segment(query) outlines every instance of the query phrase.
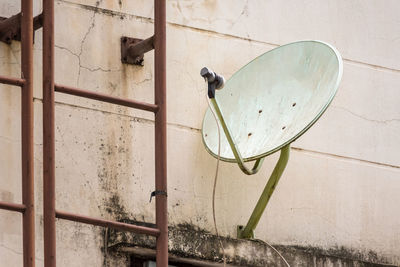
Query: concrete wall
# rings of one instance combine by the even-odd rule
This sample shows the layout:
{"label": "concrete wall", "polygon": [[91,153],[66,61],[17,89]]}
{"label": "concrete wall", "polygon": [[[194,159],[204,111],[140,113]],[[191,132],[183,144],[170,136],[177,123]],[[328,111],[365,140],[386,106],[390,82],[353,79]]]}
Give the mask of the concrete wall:
{"label": "concrete wall", "polygon": [[[279,45],[302,39],[318,39],[331,43],[340,51],[344,59],[343,79],[337,95],[327,112],[303,137],[294,143],[289,164],[255,233],[257,238],[279,245],[309,246],[321,249],[342,249],[368,257],[376,254],[376,261],[400,265],[400,215],[398,211],[400,200],[400,110],[398,103],[400,96],[400,2],[395,0],[285,1],[194,0],[178,1],[169,0],[167,9],[168,93],[168,160],[169,217],[171,226],[186,223],[213,233],[211,199],[215,161],[204,149],[200,133],[202,117],[207,106],[204,81],[199,76],[200,67],[209,66],[228,78],[241,66],[256,56]],[[153,115],[138,111],[75,97],[56,94],[56,164],[57,208],[97,217],[154,222],[154,203],[147,202],[154,187],[154,133]],[[140,38],[151,37],[153,28],[153,1],[143,0],[71,0],[55,2],[56,83],[149,102],[153,102],[153,51],[145,55],[144,67],[121,65],[119,41],[122,35]],[[247,177],[234,164],[222,163],[217,191],[217,220],[219,231],[226,236],[235,236],[236,225],[245,224],[277,159],[276,155],[267,159],[258,175]],[[20,91],[16,88],[0,84],[0,200],[21,202],[20,155]],[[104,266],[103,229],[58,220],[57,225],[57,266]],[[42,108],[41,75],[42,33],[40,29],[35,36],[35,176],[37,219],[37,266],[43,265],[42,190]],[[0,266],[22,266],[22,256],[20,215],[0,210]],[[15,42],[10,46],[0,43],[0,75],[19,76],[20,43]],[[0,4],[0,16],[9,16],[19,12],[19,1],[3,0]],[[40,13],[41,3],[35,1],[35,15]]]}

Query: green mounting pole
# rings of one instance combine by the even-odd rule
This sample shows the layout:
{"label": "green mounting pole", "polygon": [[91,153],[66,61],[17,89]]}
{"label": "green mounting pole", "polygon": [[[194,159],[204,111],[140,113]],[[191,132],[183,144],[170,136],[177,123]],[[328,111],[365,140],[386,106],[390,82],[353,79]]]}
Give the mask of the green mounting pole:
{"label": "green mounting pole", "polygon": [[237,237],[246,239],[250,238],[254,238],[254,231],[268,203],[271,196],[274,191],[283,172],[288,162],[290,149],[290,145],[286,145],[286,146],[282,148],[280,153],[280,157],[266,185],[253,211],[247,224],[243,230],[243,226],[238,226],[237,231]]}
{"label": "green mounting pole", "polygon": [[[287,164],[289,157],[290,147],[290,143],[281,149],[280,156],[278,161],[258,201],[246,226],[247,227],[238,226],[237,231],[237,238],[254,238],[254,230],[258,223],[281,176]],[[212,104],[215,112],[223,129],[229,144],[237,162],[241,170],[246,174],[250,175],[254,174],[258,172],[263,162],[264,158],[261,158],[256,161],[252,169],[247,168],[244,163],[244,161],[233,139],[229,129],[225,122],[221,111],[215,98],[209,98]]]}

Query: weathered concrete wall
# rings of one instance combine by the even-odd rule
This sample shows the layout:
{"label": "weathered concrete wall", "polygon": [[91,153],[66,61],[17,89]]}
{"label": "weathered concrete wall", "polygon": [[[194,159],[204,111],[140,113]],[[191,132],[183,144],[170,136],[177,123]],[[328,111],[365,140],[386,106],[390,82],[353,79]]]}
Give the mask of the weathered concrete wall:
{"label": "weathered concrete wall", "polygon": [[[203,148],[200,133],[202,117],[206,108],[205,85],[198,73],[201,67],[208,66],[228,77],[252,58],[281,44],[302,39],[320,39],[335,45],[344,58],[343,80],[335,100],[319,122],[294,144],[288,167],[256,231],[256,237],[277,245],[313,247],[326,250],[340,248],[366,256],[375,253],[380,262],[400,265],[400,216],[397,211],[400,200],[400,159],[397,152],[400,148],[400,111],[398,107],[400,80],[400,3],[396,1],[315,1],[232,1],[226,0],[172,1],[168,2],[168,157],[169,219],[172,226],[185,223],[213,233],[211,198],[215,160]],[[146,113],[75,97],[56,94],[56,156],[57,208],[103,218],[128,219],[154,222],[154,203],[147,202],[154,187],[153,116]],[[153,52],[146,54],[144,67],[121,65],[119,41],[122,35],[143,38],[151,36],[153,28],[153,1],[137,0],[71,0],[56,2],[56,82],[117,96],[153,102]],[[236,225],[245,223],[277,159],[274,155],[265,162],[259,174],[247,178],[234,164],[221,164],[217,195],[217,221],[220,232],[225,236],[235,237]],[[21,202],[20,159],[20,94],[17,88],[0,85],[0,200]],[[58,220],[57,225],[57,266],[101,266],[105,264],[102,229]],[[42,267],[43,251],[42,204],[42,156],[41,29],[35,37],[35,173],[37,220],[37,264]],[[22,266],[20,215],[0,210],[0,266]],[[0,74],[19,76],[20,45],[16,41],[10,46],[0,43]],[[0,4],[0,16],[9,16],[19,12],[19,1],[3,0]],[[40,13],[41,4],[36,0],[35,14]],[[122,258],[120,264],[128,260]]]}

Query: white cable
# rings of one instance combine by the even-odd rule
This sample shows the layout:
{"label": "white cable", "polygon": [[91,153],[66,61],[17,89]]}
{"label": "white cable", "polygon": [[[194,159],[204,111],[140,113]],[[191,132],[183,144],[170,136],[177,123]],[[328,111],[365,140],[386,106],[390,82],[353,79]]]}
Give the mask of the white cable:
{"label": "white cable", "polygon": [[283,256],[276,248],[266,241],[258,239],[252,239],[266,244],[276,252],[285,263],[288,267],[290,267],[289,263],[287,261]]}
{"label": "white cable", "polygon": [[217,162],[214,180],[212,198],[212,206],[213,220],[217,238],[223,253],[223,261],[224,267],[226,266],[226,259],[225,250],[223,244],[219,235],[217,226],[216,222],[215,205],[215,198],[216,186],[218,177],[220,158],[220,146],[221,146],[219,122],[215,113],[211,106],[210,101],[207,95],[206,96],[209,108],[211,111],[217,124],[218,134],[218,153]]}
{"label": "white cable", "polygon": [[[220,128],[218,119],[215,113],[215,112],[211,106],[210,101],[207,95],[206,96],[209,108],[210,109],[215,120],[217,125],[218,139],[218,151],[217,162],[214,180],[212,199],[212,204],[213,220],[216,233],[220,246],[222,249],[223,253],[223,257],[224,267],[226,266],[226,259],[225,250],[218,232],[217,224],[216,224],[215,203],[215,198],[216,186],[218,178],[219,169],[220,157],[220,148],[221,144],[220,135]],[[279,251],[274,247],[272,245],[265,241],[260,240],[260,241],[265,243],[266,244],[276,252],[285,263],[288,267],[290,267],[289,263],[287,261]]]}

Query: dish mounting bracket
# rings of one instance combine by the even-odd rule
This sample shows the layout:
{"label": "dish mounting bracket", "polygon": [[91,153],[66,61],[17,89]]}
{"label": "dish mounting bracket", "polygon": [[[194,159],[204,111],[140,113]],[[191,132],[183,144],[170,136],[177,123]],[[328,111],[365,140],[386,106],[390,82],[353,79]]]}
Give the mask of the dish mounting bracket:
{"label": "dish mounting bracket", "polygon": [[[254,238],[254,231],[278,183],[288,162],[290,151],[290,143],[281,149],[280,156],[278,161],[262,193],[252,213],[246,226],[244,227],[241,225],[237,226],[237,237],[245,239]],[[230,130],[225,122],[223,115],[215,98],[209,98],[212,105],[225,134],[236,160],[240,168],[245,174],[250,175],[257,173],[261,167],[264,157],[257,159],[252,169],[250,169],[246,166],[238,148],[232,137]]]}

